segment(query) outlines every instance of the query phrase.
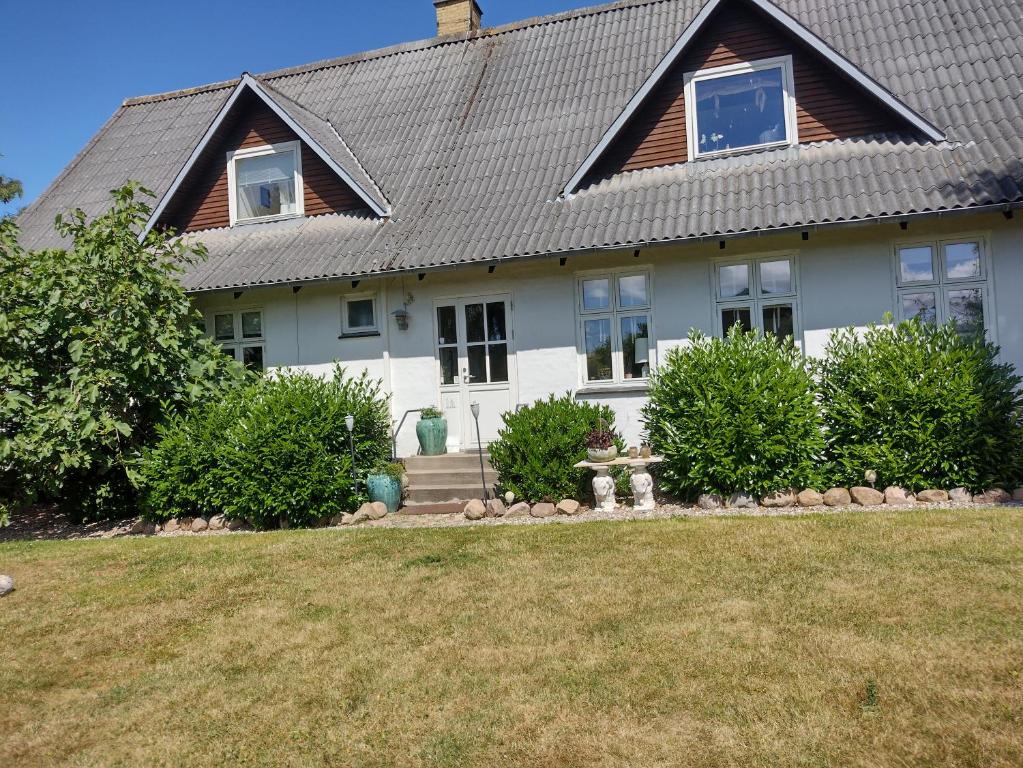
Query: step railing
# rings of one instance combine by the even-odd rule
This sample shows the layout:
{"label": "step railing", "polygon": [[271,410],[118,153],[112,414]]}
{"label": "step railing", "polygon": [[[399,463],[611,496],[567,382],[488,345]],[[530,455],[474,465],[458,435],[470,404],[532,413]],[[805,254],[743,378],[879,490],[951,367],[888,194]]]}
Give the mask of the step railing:
{"label": "step railing", "polygon": [[392,453],[391,457],[392,461],[397,461],[397,446],[398,436],[407,419],[408,416],[413,413],[419,413],[424,409],[420,408],[413,408],[405,411],[396,428],[392,432]]}

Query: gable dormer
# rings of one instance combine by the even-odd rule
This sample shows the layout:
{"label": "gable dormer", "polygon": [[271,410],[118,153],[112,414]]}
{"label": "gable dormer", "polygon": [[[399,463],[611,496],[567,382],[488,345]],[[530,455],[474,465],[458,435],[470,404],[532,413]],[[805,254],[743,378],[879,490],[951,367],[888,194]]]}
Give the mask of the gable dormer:
{"label": "gable dormer", "polygon": [[246,74],[215,118],[155,210],[149,226],[164,226],[186,232],[337,213],[365,216],[388,216],[388,203],[331,124]]}
{"label": "gable dormer", "polygon": [[938,131],[767,0],[710,0],[565,187],[566,194],[618,173],[695,161],[726,155],[815,142],[897,133],[932,140],[941,138]]}

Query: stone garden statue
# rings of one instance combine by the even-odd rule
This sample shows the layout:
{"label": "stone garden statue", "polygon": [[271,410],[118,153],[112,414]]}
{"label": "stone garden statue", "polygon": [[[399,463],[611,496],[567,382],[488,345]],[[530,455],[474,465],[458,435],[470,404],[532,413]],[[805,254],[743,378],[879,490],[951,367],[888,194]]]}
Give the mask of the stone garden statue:
{"label": "stone garden statue", "polygon": [[607,468],[599,468],[595,477],[593,478],[592,483],[595,499],[595,505],[598,509],[609,512],[614,511],[616,504],[614,493],[615,489],[615,484],[614,480],[608,473]]}
{"label": "stone garden statue", "polygon": [[655,507],[655,503],[653,493],[654,484],[651,476],[644,465],[632,467],[631,486],[634,497],[634,511],[652,511]]}

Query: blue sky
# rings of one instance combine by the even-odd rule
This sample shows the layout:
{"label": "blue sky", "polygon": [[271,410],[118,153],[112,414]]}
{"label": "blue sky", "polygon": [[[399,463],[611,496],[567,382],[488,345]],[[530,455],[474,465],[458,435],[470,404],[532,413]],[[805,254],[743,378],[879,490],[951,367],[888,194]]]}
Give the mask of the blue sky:
{"label": "blue sky", "polygon": [[[232,78],[244,71],[260,72],[433,36],[436,21],[431,0],[315,0],[223,2],[219,0],[175,0],[171,2],[108,0],[1,0],[0,5],[0,72],[4,72],[0,108],[0,174],[21,179],[26,196],[8,209],[16,210],[37,197],[126,98]],[[486,27],[526,18],[592,4],[597,0],[481,0]]]}

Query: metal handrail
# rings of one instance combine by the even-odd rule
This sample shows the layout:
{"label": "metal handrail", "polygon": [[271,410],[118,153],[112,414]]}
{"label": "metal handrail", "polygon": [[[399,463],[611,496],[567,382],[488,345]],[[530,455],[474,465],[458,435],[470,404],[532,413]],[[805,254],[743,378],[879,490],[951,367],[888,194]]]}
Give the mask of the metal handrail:
{"label": "metal handrail", "polygon": [[422,411],[422,408],[414,408],[406,410],[398,424],[397,428],[392,431],[392,460],[397,460],[397,442],[398,436],[408,416],[413,413],[418,413]]}

